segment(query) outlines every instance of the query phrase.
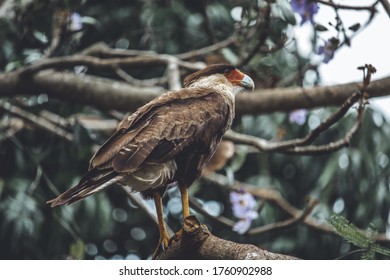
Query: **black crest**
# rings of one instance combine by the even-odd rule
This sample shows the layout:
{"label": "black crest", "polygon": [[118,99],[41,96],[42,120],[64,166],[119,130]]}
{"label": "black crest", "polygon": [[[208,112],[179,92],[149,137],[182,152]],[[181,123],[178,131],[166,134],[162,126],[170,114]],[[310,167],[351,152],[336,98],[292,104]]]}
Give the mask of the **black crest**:
{"label": "black crest", "polygon": [[195,81],[202,77],[209,76],[215,74],[223,74],[227,72],[229,72],[236,69],[237,68],[233,66],[228,64],[215,64],[208,66],[205,68],[194,73],[193,73],[185,78],[184,83],[184,87],[188,87],[190,85]]}

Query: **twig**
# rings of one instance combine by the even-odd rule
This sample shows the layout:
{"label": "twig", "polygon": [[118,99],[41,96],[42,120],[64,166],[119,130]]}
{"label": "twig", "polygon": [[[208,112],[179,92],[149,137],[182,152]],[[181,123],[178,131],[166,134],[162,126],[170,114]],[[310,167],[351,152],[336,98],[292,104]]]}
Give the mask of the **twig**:
{"label": "twig", "polygon": [[66,29],[68,24],[69,16],[69,11],[67,10],[60,10],[55,13],[54,17],[52,33],[51,40],[49,47],[45,50],[44,54],[44,58],[48,58],[52,56],[56,53],[64,39],[64,37],[66,34]]}
{"label": "twig", "polygon": [[[371,77],[376,71],[375,67],[367,63],[365,66],[357,68],[363,71],[363,83],[358,93],[355,93],[344,102],[340,108],[317,127],[309,133],[306,137],[284,141],[276,142],[267,141],[256,137],[230,131],[223,137],[226,139],[237,143],[250,145],[263,152],[281,152],[291,154],[318,155],[338,150],[349,145],[351,139],[358,129],[360,125],[366,102],[366,98],[368,98],[367,89],[371,82]],[[353,126],[342,139],[322,145],[309,145],[332,126],[342,118],[356,101],[359,101],[357,118]]]}
{"label": "twig", "polygon": [[194,58],[197,57],[211,53],[221,49],[227,47],[236,42],[236,37],[232,36],[225,40],[206,47],[180,54],[176,55],[176,57],[182,60],[189,60]]}
{"label": "twig", "polygon": [[221,225],[231,228],[235,225],[235,222],[234,221],[223,216],[214,216],[204,209],[201,203],[196,199],[192,197],[189,198],[189,199],[191,206],[199,212],[201,213],[208,218],[213,220],[214,221],[215,221]]}
{"label": "twig", "polygon": [[59,115],[52,112],[45,110],[41,110],[43,111],[40,111],[39,115],[44,118],[63,129],[68,130],[70,131],[72,128],[72,124],[66,119]]}
{"label": "twig", "polygon": [[37,127],[44,130],[48,131],[53,134],[57,136],[70,142],[74,141],[73,140],[73,135],[44,118],[35,115],[20,108],[13,105],[6,101],[0,101],[0,109],[10,113],[15,116],[19,117],[28,123],[32,124]]}
{"label": "twig", "polygon": [[[272,223],[262,226],[250,229],[246,234],[251,235],[263,234],[267,232],[271,232],[288,228],[304,220],[311,213],[314,208],[318,203],[318,201],[311,199],[308,204],[308,207],[298,215],[294,216],[293,217],[283,221]],[[235,221],[234,221],[223,216],[214,216],[207,212],[197,200],[191,197],[190,198],[190,202],[193,207],[208,218],[214,221],[223,226],[227,227],[231,229],[235,225]]]}
{"label": "twig", "polygon": [[16,134],[24,128],[24,121],[20,118],[16,117],[12,117],[10,118],[3,118],[0,122],[1,133],[0,136],[0,142],[8,139],[15,136]]}
{"label": "twig", "polygon": [[271,3],[268,3],[268,4],[264,13],[264,25],[260,34],[259,39],[257,43],[249,53],[243,58],[241,60],[238,64],[238,66],[242,66],[248,64],[250,61],[256,54],[259,51],[260,47],[264,45],[268,35],[270,25],[271,7]]}
{"label": "twig", "polygon": [[116,69],[115,68],[115,73],[122,79],[128,83],[136,86],[143,87],[152,87],[166,83],[168,81],[167,77],[161,77],[148,79],[140,80],[133,77],[127,73],[127,72],[120,68]]}
{"label": "twig", "polygon": [[367,10],[371,11],[378,3],[379,2],[386,2],[386,0],[380,0],[375,2],[371,5],[363,6],[354,6],[339,4],[334,3],[333,1],[317,0],[315,0],[319,3],[325,5],[330,6],[337,9],[354,10]]}
{"label": "twig", "polygon": [[389,17],[390,17],[390,4],[388,0],[379,0],[379,1],[382,5]]}
{"label": "twig", "polygon": [[125,57],[144,56],[148,56],[155,55],[157,54],[153,51],[129,50],[121,49],[113,49],[109,47],[106,43],[102,42],[98,42],[85,49],[79,53],[80,55],[95,56],[103,58],[114,57]]}
{"label": "twig", "polygon": [[120,68],[133,67],[141,65],[167,65],[174,59],[179,66],[191,70],[198,70],[202,68],[200,65],[183,61],[178,59],[174,56],[163,54],[165,55],[155,55],[119,58],[111,58],[103,59],[91,56],[83,55],[76,55],[54,58],[50,58],[25,67],[20,70],[20,75],[29,76],[46,69],[65,69],[81,65],[85,66],[92,69],[101,70],[109,70],[114,71]]}
{"label": "twig", "polygon": [[[272,225],[277,229],[290,226],[289,223],[293,224],[301,221],[308,226],[314,229],[334,234],[333,228],[327,224],[319,221],[310,215],[312,209],[317,203],[315,200],[309,201],[308,206],[304,211],[297,209],[281,196],[279,192],[271,188],[261,188],[246,183],[235,181],[233,185],[231,185],[229,179],[225,176],[217,173],[213,173],[202,177],[204,179],[225,190],[234,190],[238,191],[243,189],[258,198],[273,203],[293,217],[290,219],[280,223],[271,224],[268,229],[268,224],[264,229],[259,228],[258,231],[263,233],[263,230],[273,230]],[[390,243],[390,239],[386,235],[386,233],[377,233],[373,239],[380,242]],[[364,233],[366,231],[360,230]]]}
{"label": "twig", "polygon": [[310,199],[307,207],[302,212],[299,216],[293,217],[289,219],[279,222],[277,222],[258,227],[250,229],[247,233],[249,235],[256,235],[274,231],[279,230],[285,229],[293,226],[305,220],[305,218],[309,216],[314,208],[318,203],[318,201],[313,199]]}
{"label": "twig", "polygon": [[275,190],[271,188],[259,188],[255,186],[246,183],[235,181],[232,186],[229,182],[227,177],[223,175],[215,173],[213,173],[202,177],[202,178],[224,189],[233,190],[239,191],[239,190],[243,189],[258,198],[270,202],[274,203],[283,210],[287,213],[296,218],[301,217],[302,211],[297,209],[293,206],[287,201]]}

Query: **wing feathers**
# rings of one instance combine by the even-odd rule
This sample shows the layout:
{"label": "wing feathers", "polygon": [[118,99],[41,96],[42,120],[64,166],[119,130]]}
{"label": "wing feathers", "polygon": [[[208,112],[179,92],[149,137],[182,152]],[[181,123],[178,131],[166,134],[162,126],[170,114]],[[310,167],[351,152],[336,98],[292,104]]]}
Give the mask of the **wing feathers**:
{"label": "wing feathers", "polygon": [[221,137],[229,125],[233,116],[232,106],[217,92],[202,90],[198,92],[188,89],[183,89],[175,93],[168,93],[144,106],[134,114],[124,120],[119,124],[117,132],[98,150],[91,160],[90,165],[90,171],[84,176],[79,184],[54,200],[50,201],[53,206],[74,202],[122,179],[128,173],[136,172],[146,164],[162,164],[173,159],[185,150],[195,155],[182,164],[188,166],[180,169],[186,171],[195,166],[199,169],[206,163],[215,149]]}
{"label": "wing feathers", "polygon": [[142,143],[138,143],[138,145],[128,145],[122,148],[119,152],[113,159],[112,164],[113,169],[118,172],[132,172],[138,169],[138,168],[155,148],[159,142],[159,139],[153,138],[146,142]]}
{"label": "wing feathers", "polygon": [[144,162],[160,163],[171,159],[194,142],[204,141],[208,142],[210,137],[214,137],[214,135],[206,135],[210,127],[213,132],[221,126],[226,126],[226,118],[231,118],[230,109],[224,100],[221,100],[222,96],[216,92],[203,90],[198,92],[194,90],[186,89],[165,94],[141,108],[137,113],[123,120],[118,126],[118,130],[99,150],[91,160],[90,168],[106,168],[111,167],[118,172],[133,172]]}
{"label": "wing feathers", "polygon": [[120,175],[112,170],[102,170],[92,169],[85,174],[81,179],[79,184],[69,189],[56,198],[46,202],[52,205],[50,206],[53,207],[65,204],[70,204],[74,203],[107,187],[118,181],[123,178],[123,175]]}

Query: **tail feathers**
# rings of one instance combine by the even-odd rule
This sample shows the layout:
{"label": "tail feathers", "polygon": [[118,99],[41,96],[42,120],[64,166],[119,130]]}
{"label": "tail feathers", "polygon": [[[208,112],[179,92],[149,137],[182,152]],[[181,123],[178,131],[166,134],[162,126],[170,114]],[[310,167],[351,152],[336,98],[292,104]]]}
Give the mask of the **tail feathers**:
{"label": "tail feathers", "polygon": [[57,197],[46,202],[52,207],[58,206],[66,204],[71,204],[83,199],[86,197],[98,192],[111,185],[123,178],[123,175],[119,174],[112,170],[102,170],[92,169],[82,177],[79,184],[69,189]]}

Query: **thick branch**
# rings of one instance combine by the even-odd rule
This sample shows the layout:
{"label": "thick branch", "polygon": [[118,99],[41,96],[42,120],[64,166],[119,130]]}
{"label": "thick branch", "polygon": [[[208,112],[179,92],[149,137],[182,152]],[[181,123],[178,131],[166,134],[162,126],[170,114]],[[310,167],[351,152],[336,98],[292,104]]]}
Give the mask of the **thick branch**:
{"label": "thick branch", "polygon": [[44,70],[35,75],[30,78],[23,78],[17,73],[11,73],[0,75],[0,96],[31,95],[36,95],[44,92],[50,97],[68,101],[75,102],[107,109],[117,109],[127,111],[132,111],[143,105],[163,92],[157,90],[132,86],[126,83],[104,78],[100,78],[88,75],[77,75],[67,72],[61,72],[50,70]]}
{"label": "thick branch", "polygon": [[[161,90],[136,87],[123,82],[87,75],[78,75],[68,72],[62,72],[51,70],[43,70],[29,78],[21,76],[19,72],[0,74],[0,96],[35,95],[45,92],[49,97],[91,105],[106,109],[114,109],[126,111],[134,111],[139,107],[162,93]],[[300,108],[315,108],[313,107],[340,105],[354,92],[358,90],[360,83],[355,82],[341,85],[307,88],[297,88],[258,89],[253,93],[243,93],[237,97],[236,108],[237,114],[258,114],[279,111],[287,111]],[[370,98],[390,95],[390,76],[372,82],[367,90]]]}
{"label": "thick branch", "polygon": [[[261,89],[257,90],[253,93],[245,93],[237,96],[237,109],[238,113],[245,114],[269,113],[277,111],[288,111],[301,108],[313,108],[327,106],[336,106],[340,105],[355,92],[360,88],[361,84],[360,82],[354,82],[350,83],[330,86],[315,87],[306,89],[297,87],[293,88]],[[367,90],[369,98],[386,96],[390,94],[390,77],[386,77],[372,82],[371,83]]]}
{"label": "thick branch", "polygon": [[161,260],[172,259],[197,259],[220,260],[289,260],[296,259],[295,257],[273,253],[267,251],[250,244],[241,244],[219,238],[211,234],[208,230],[206,226],[200,224],[198,220],[193,216],[189,216],[184,220],[182,229],[183,233],[179,239],[169,246],[167,250],[160,253],[156,258]]}

